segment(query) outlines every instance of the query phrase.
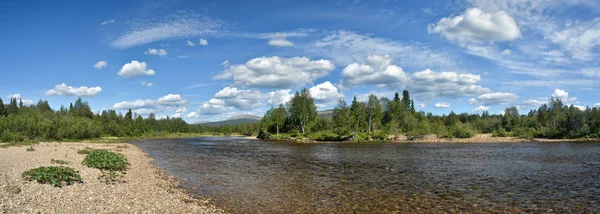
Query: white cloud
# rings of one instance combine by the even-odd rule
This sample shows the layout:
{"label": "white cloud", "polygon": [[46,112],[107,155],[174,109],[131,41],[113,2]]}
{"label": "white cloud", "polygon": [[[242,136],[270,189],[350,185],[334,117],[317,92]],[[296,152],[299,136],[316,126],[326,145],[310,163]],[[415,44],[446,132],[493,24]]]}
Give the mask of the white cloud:
{"label": "white cloud", "polygon": [[600,47],[600,18],[596,18],[592,20],[585,22],[581,22],[571,27],[569,27],[560,31],[556,31],[548,38],[553,42],[561,46],[565,50],[571,54],[573,58],[583,60],[587,60],[596,59],[598,54],[592,52],[595,48]]}
{"label": "white cloud", "polygon": [[368,57],[365,64],[360,64],[356,63],[348,65],[342,72],[342,76],[341,85],[345,87],[350,88],[365,85],[371,85],[379,87],[386,87],[390,89],[398,91],[403,89],[407,89],[416,97],[423,100],[428,100],[441,97],[448,98],[457,98],[469,96],[473,96],[491,92],[492,91],[477,84],[482,80],[480,76],[475,74],[451,72],[434,72],[429,69],[411,74],[404,73],[402,68],[391,63],[391,59],[387,56],[379,56],[373,55]]}
{"label": "white cloud", "polygon": [[141,62],[134,60],[133,60],[129,63],[124,64],[121,69],[117,74],[117,75],[125,78],[135,77],[143,75],[155,75],[155,71],[151,69],[147,68],[147,66],[146,62]]}
{"label": "white cloud", "polygon": [[156,109],[158,106],[156,101],[154,100],[148,100],[150,99],[144,100],[139,99],[135,101],[126,101],[115,103],[113,106],[114,109],[135,109],[133,110],[146,108],[147,109]]}
{"label": "white cloud", "polygon": [[34,104],[32,100],[26,99],[25,99],[19,94],[12,94],[7,96],[9,97],[7,98],[12,99],[17,99],[17,103],[18,102],[22,101],[25,106],[28,106]]}
{"label": "white cloud", "polygon": [[150,82],[143,81],[139,83],[143,86],[149,87],[152,87],[154,83]]}
{"label": "white cloud", "polygon": [[478,84],[481,80],[480,76],[475,74],[451,72],[434,72],[428,69],[423,71],[413,73],[410,77],[410,81],[407,89],[415,96],[421,99],[426,100],[443,97],[446,98],[457,98],[478,95],[491,92],[491,90]]}
{"label": "white cloud", "polygon": [[343,98],[344,97],[342,93],[331,83],[327,80],[326,82],[316,85],[310,88],[309,91],[317,107],[325,107],[329,105],[337,103],[338,100]]}
{"label": "white cloud", "polygon": [[204,103],[199,107],[198,112],[203,115],[216,115],[223,114],[223,113],[235,111],[235,108],[231,106],[226,106],[224,101],[219,99],[214,99],[214,98],[209,100],[209,101]]}
{"label": "white cloud", "polygon": [[293,95],[289,93],[292,91],[289,89],[283,89],[281,90],[273,91],[268,93],[267,96],[267,103],[274,106],[276,105],[283,104],[287,103],[291,99]]}
{"label": "white cloud", "polygon": [[251,59],[244,64],[234,65],[227,67],[225,71],[215,77],[215,79],[232,79],[236,84],[258,88],[272,88],[283,89],[301,86],[329,74],[335,67],[329,60],[311,60],[305,57],[284,58],[282,57],[274,56],[272,57],[263,57]]}
{"label": "white cloud", "polygon": [[553,93],[552,92],[551,97],[557,98],[562,100],[563,102],[568,103],[576,102],[577,100],[577,98],[575,97],[570,97],[568,92],[565,91],[560,89],[555,89]]}
{"label": "white cloud", "polygon": [[511,50],[507,49],[504,50],[500,53],[503,55],[509,55],[513,52]]}
{"label": "white cloud", "polygon": [[522,105],[518,106],[520,110],[521,109],[528,109],[526,110],[533,109],[537,109],[542,105],[547,103],[546,101],[533,99],[529,99],[527,100],[522,102]]}
{"label": "white cloud", "polygon": [[201,37],[199,44],[199,45],[203,46],[207,46],[208,45],[208,41],[206,39],[202,39]]}
{"label": "white cloud", "polygon": [[188,40],[186,42],[188,46],[195,46],[196,44]]}
{"label": "white cloud", "polygon": [[163,56],[167,56],[167,54],[168,54],[166,50],[162,49],[158,49],[148,48],[148,50],[143,53],[146,55],[154,55]]}
{"label": "white cloud", "polygon": [[169,106],[176,106],[183,105],[187,103],[187,100],[182,98],[181,95],[177,94],[169,94],[167,95],[162,97],[157,100],[159,104]]}
{"label": "white cloud", "polygon": [[110,20],[106,20],[100,23],[102,25],[106,25],[115,23],[115,20],[109,19]]}
{"label": "white cloud", "polygon": [[594,107],[600,107],[600,103],[596,103],[595,105],[594,103]]}
{"label": "white cloud", "polygon": [[490,108],[486,106],[480,106],[476,107],[474,110],[473,108],[473,112],[481,112],[488,111]]}
{"label": "white cloud", "polygon": [[450,104],[445,102],[438,102],[434,104],[434,107],[437,108],[449,108],[450,106]]}
{"label": "white cloud", "polygon": [[121,110],[131,109],[139,114],[146,115],[150,113],[170,111],[176,110],[174,111],[182,116],[187,110],[185,107],[174,110],[174,108],[174,107],[183,105],[187,103],[187,100],[183,99],[179,94],[169,94],[156,100],[146,99],[144,100],[140,99],[133,101],[124,101],[116,103],[113,106],[114,109]]}
{"label": "white cloud", "polygon": [[242,90],[232,87],[225,87],[214,95],[214,99],[222,100],[225,106],[231,106],[243,110],[247,110],[256,108],[262,105],[263,96],[260,92],[251,90]]}
{"label": "white cloud", "polygon": [[391,64],[391,60],[389,56],[370,55],[365,62],[365,64],[354,63],[347,66],[342,72],[342,85],[345,87],[355,87],[363,85],[375,85],[379,87],[387,87],[393,89],[403,88],[408,80],[408,77],[400,67]]}
{"label": "white cloud", "polygon": [[446,17],[439,20],[437,24],[431,24],[428,28],[428,33],[439,33],[449,40],[461,42],[461,43],[468,42],[497,41],[510,41],[521,37],[521,33],[514,19],[506,13],[501,11],[493,13],[487,13],[478,8],[470,8],[460,15],[452,17]]}
{"label": "white cloud", "polygon": [[191,112],[184,117],[186,118],[197,118],[199,116],[198,113],[194,112]]}
{"label": "white cloud", "polygon": [[347,31],[337,31],[326,36],[309,47],[307,51],[326,56],[336,62],[336,64],[348,65],[357,62],[361,62],[366,59],[369,55],[389,55],[394,57],[398,63],[404,66],[422,68],[451,68],[455,67],[455,61],[451,54],[438,50],[432,50],[418,43],[413,44],[409,44],[382,38],[378,38]]}
{"label": "white cloud", "polygon": [[178,13],[180,14],[170,15],[162,19],[149,23],[136,23],[127,32],[110,42],[110,46],[121,49],[133,47],[158,41],[186,37],[209,35],[216,34],[221,31],[221,22],[213,19],[195,14],[187,13]]}
{"label": "white cloud", "polygon": [[185,107],[179,109],[178,110],[177,108],[176,113],[186,113],[187,112],[187,108]]}
{"label": "white cloud", "polygon": [[476,98],[472,98],[468,100],[469,104],[473,105],[477,104],[484,105],[493,105],[500,104],[505,105],[513,103],[520,97],[517,95],[512,93],[508,93],[494,92],[495,93],[491,93],[483,94],[481,95]]}
{"label": "white cloud", "polygon": [[425,103],[421,103],[420,102],[419,107],[422,109],[426,108],[426,104]]}
{"label": "white cloud", "polygon": [[277,39],[272,39],[268,41],[268,43],[270,46],[285,47],[290,47],[294,46],[294,43],[290,41],[283,38],[279,38]]}
{"label": "white cloud", "polygon": [[91,87],[83,86],[76,88],[69,86],[64,83],[57,85],[55,85],[53,89],[50,89],[45,92],[45,95],[48,96],[56,95],[61,96],[78,96],[82,97],[87,96],[94,96],[101,92],[103,88],[96,86],[98,87]]}
{"label": "white cloud", "polygon": [[108,63],[105,61],[99,61],[94,65],[94,69],[95,68],[99,70],[107,66]]}

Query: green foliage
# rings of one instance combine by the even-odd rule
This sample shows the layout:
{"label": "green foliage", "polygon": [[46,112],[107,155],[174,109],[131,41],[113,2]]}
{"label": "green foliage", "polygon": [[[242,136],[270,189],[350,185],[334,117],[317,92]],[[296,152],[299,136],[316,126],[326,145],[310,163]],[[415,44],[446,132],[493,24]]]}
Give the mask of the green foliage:
{"label": "green foliage", "polygon": [[68,185],[72,184],[74,182],[82,182],[81,177],[78,172],[73,169],[73,168],[61,166],[50,166],[46,167],[41,167],[25,171],[22,176],[25,180],[32,181],[34,180],[40,183],[47,183],[51,184],[56,187],[62,187],[64,183]]}
{"label": "green foliage", "polygon": [[335,133],[331,131],[319,131],[319,132],[308,134],[310,135],[307,135],[308,138],[319,141],[339,141],[343,140],[340,136]]}
{"label": "green foliage", "polygon": [[492,137],[509,137],[512,135],[508,132],[506,132],[504,128],[500,127],[499,128],[493,131],[492,132]]}
{"label": "green foliage", "polygon": [[266,131],[267,130],[261,129],[258,134],[257,137],[259,139],[267,140],[274,139],[274,136]]}
{"label": "green foliage", "polygon": [[302,134],[306,133],[307,127],[308,125],[317,119],[317,109],[314,103],[314,99],[312,98],[310,93],[308,89],[304,88],[301,92],[297,92],[288,103],[289,115],[289,121],[291,121],[292,126],[294,126],[301,131]]}
{"label": "green foliage", "polygon": [[70,161],[60,160],[55,159],[51,159],[51,163],[54,164],[64,165],[72,163]]}
{"label": "green foliage", "polygon": [[451,128],[451,131],[452,137],[457,138],[470,138],[474,136],[474,132],[465,125],[462,124],[458,124]]}
{"label": "green foliage", "polygon": [[87,155],[82,164],[92,168],[96,168],[101,170],[120,171],[126,170],[128,164],[127,159],[124,155],[117,153],[111,152],[107,150],[101,149],[97,149],[95,150],[91,150]]}

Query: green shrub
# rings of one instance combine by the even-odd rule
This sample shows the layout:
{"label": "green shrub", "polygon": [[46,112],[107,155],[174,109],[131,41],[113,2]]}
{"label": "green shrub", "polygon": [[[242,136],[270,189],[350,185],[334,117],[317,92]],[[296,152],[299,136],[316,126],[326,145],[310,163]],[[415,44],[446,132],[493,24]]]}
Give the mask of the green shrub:
{"label": "green shrub", "polygon": [[70,164],[71,162],[63,160],[61,160],[51,159],[51,163],[54,164],[59,164],[61,165]]}
{"label": "green shrub", "polygon": [[500,128],[502,127],[498,128],[492,131],[492,137],[509,137],[510,135],[510,133],[505,131],[504,128]]}
{"label": "green shrub", "polygon": [[111,152],[107,150],[101,149],[94,150],[90,150],[88,154],[84,160],[82,164],[92,168],[96,168],[102,170],[117,171],[121,171],[125,170],[128,164],[127,159],[124,155],[117,153]]}
{"label": "green shrub", "polygon": [[0,142],[17,142],[24,141],[25,138],[20,134],[16,132],[13,132],[7,129],[3,131],[1,136],[0,137]]}
{"label": "green shrub", "polygon": [[451,131],[452,131],[452,137],[457,138],[470,138],[474,136],[474,132],[466,126],[457,124],[457,125],[454,126]]}
{"label": "green shrub", "polygon": [[56,187],[61,187],[65,182],[68,186],[74,182],[82,182],[81,177],[78,172],[73,169],[73,168],[61,166],[49,166],[47,167],[41,167],[29,170],[24,172],[22,176],[25,180],[32,181],[34,180],[40,183],[47,183],[51,184]]}
{"label": "green shrub", "polygon": [[385,132],[380,130],[376,130],[371,133],[371,137],[375,140],[380,141],[387,141],[388,139],[388,134]]}
{"label": "green shrub", "polygon": [[308,138],[318,141],[340,141],[342,140],[340,136],[330,131],[318,131],[320,132],[313,133],[309,135],[308,134]]}

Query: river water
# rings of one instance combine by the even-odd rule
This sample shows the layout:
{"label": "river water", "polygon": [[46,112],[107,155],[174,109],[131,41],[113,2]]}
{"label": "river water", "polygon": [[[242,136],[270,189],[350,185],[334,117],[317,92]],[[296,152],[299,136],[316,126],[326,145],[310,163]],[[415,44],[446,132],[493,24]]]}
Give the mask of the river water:
{"label": "river water", "polygon": [[600,212],[600,143],[496,143],[474,144],[374,144],[338,143],[306,144],[271,142],[236,137],[201,137],[182,139],[146,140],[133,142],[156,160],[156,164],[166,170],[168,174],[188,179],[185,183],[197,195],[208,198],[227,211],[234,213],[380,213],[403,212],[581,212]]}

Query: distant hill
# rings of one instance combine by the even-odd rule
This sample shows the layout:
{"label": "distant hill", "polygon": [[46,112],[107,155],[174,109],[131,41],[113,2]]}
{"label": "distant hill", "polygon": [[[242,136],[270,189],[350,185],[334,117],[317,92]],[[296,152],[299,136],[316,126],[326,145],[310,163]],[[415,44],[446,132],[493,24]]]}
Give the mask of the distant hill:
{"label": "distant hill", "polygon": [[[194,123],[200,125],[213,127],[227,125],[233,126],[237,125],[253,123],[260,123],[262,117],[261,117],[254,115],[246,114],[243,114],[234,116],[222,121],[209,122],[205,121],[201,121]],[[323,111],[318,111],[318,117],[323,118],[332,118],[333,114],[333,110],[325,110]]]}
{"label": "distant hill", "polygon": [[243,115],[239,115],[233,116],[225,120],[221,121],[211,122],[207,122],[203,121],[195,123],[204,126],[208,126],[213,127],[227,125],[233,126],[238,125],[253,123],[258,123],[261,121],[262,117],[257,116],[248,114],[241,114]]}

